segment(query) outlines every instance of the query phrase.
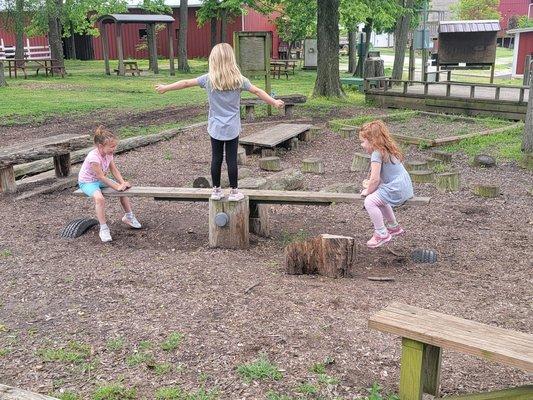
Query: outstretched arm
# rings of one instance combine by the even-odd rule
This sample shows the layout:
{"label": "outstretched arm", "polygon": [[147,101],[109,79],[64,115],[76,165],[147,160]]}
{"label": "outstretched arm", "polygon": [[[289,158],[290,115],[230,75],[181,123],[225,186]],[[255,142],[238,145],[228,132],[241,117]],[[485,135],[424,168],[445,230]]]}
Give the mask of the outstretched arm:
{"label": "outstretched arm", "polygon": [[273,98],[269,95],[263,90],[253,85],[252,84],[248,92],[250,92],[255,95],[266,103],[275,107],[279,109],[283,107],[285,103],[281,100]]}
{"label": "outstretched arm", "polygon": [[195,86],[199,86],[198,81],[195,77],[195,79],[190,79],[178,81],[174,83],[166,85],[158,85],[154,88],[158,93],[162,94],[168,91],[174,90],[178,90],[187,88]]}

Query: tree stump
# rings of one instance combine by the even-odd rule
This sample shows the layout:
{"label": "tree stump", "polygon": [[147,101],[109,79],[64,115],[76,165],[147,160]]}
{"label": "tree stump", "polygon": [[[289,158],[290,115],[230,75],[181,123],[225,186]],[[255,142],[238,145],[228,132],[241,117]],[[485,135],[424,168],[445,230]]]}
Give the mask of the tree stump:
{"label": "tree stump", "polygon": [[274,148],[262,148],[261,151],[261,156],[262,158],[269,157],[276,157],[277,155],[276,149]]}
{"label": "tree stump", "polygon": [[[373,58],[368,58],[364,61],[363,68],[363,77],[366,78],[381,77],[385,75],[384,70],[384,60],[380,58],[376,58],[372,57]],[[380,81],[379,85],[373,82],[373,87],[380,87],[384,83]]]}
{"label": "tree stump", "polygon": [[448,172],[446,173],[440,173],[435,175],[435,184],[438,190],[442,192],[455,192],[459,190],[460,184],[460,174],[457,172]]}
{"label": "tree stump", "polygon": [[444,151],[438,150],[433,150],[431,153],[433,158],[435,158],[440,160],[443,162],[448,163],[452,161],[452,154]]}
{"label": "tree stump", "polygon": [[479,184],[474,187],[474,193],[479,196],[489,198],[495,198],[499,196],[501,192],[500,187],[497,185],[483,185]]}
{"label": "tree stump", "polygon": [[303,160],[301,169],[303,173],[307,173],[324,174],[324,169],[323,162],[321,159],[317,158],[309,158]]}
{"label": "tree stump", "polygon": [[262,170],[271,171],[280,171],[282,170],[279,157],[276,157],[272,156],[274,157],[266,157],[259,159],[259,166]]}
{"label": "tree stump", "polygon": [[295,137],[290,140],[289,145],[290,150],[297,150],[299,147],[299,141],[297,137]]}
{"label": "tree stump", "polygon": [[524,153],[521,161],[520,164],[522,167],[528,170],[533,170],[533,153]]}
{"label": "tree stump", "polygon": [[284,114],[286,118],[292,118],[293,116],[294,108],[294,104],[285,104],[284,109]]}
{"label": "tree stump", "polygon": [[[249,247],[249,198],[246,196],[243,200],[236,202],[225,199],[219,200],[209,200],[209,246],[220,248],[245,249]],[[227,214],[228,220],[224,226],[218,226],[216,216],[221,213]]]}
{"label": "tree stump", "polygon": [[271,234],[271,229],[269,215],[269,211],[270,207],[265,204],[258,204],[253,201],[250,205],[250,209],[249,224],[250,232],[263,237],[269,237]]}
{"label": "tree stump", "polygon": [[479,167],[484,167],[488,168],[493,167],[496,165],[496,161],[492,156],[481,154],[475,156],[473,161],[473,165]]}
{"label": "tree stump", "polygon": [[428,170],[417,170],[415,171],[409,171],[409,173],[413,182],[418,183],[428,183],[433,182],[434,178],[434,175],[432,171]]}
{"label": "tree stump", "polygon": [[211,188],[212,186],[211,181],[211,177],[209,176],[201,176],[196,178],[195,178],[193,182],[193,188]]}
{"label": "tree stump", "polygon": [[341,129],[340,127],[339,134],[340,136],[345,139],[351,138],[356,136],[357,132],[357,128],[355,127],[342,127]]}
{"label": "tree stump", "polygon": [[357,246],[353,237],[323,234],[319,236],[302,242],[291,243],[285,249],[286,271],[289,274],[316,274],[334,278],[350,276],[353,262],[355,258]]}
{"label": "tree stump", "polygon": [[245,118],[246,122],[253,122],[255,118],[254,116],[254,112],[255,106],[252,104],[248,105],[245,105]]}
{"label": "tree stump", "polygon": [[267,180],[264,178],[259,177],[259,178],[248,177],[238,181],[238,184],[239,188],[244,189],[264,189],[267,184]]}
{"label": "tree stump", "polygon": [[428,170],[428,165],[426,161],[414,160],[410,161],[406,161],[404,164],[406,170],[409,171],[415,171]]}
{"label": "tree stump", "polygon": [[323,128],[318,126],[313,126],[308,130],[306,131],[301,134],[301,140],[305,142],[311,141],[315,139],[319,136],[322,131]]}
{"label": "tree stump", "polygon": [[435,158],[431,157],[427,157],[425,161],[426,162],[429,169],[433,169],[436,166],[442,164],[442,160]]}
{"label": "tree stump", "polygon": [[359,153],[355,153],[353,159],[352,164],[350,170],[354,172],[364,172],[369,171],[370,167],[370,156],[367,154]]}
{"label": "tree stump", "polygon": [[70,175],[71,167],[71,158],[70,153],[71,152],[55,156],[53,158],[55,173],[56,177],[66,177]]}
{"label": "tree stump", "polygon": [[237,164],[240,165],[246,165],[247,158],[246,155],[246,150],[241,146],[239,146],[237,152]]}
{"label": "tree stump", "polygon": [[0,168],[0,193],[4,192],[5,193],[16,193],[16,184],[14,171],[13,166],[8,166],[6,167]]}

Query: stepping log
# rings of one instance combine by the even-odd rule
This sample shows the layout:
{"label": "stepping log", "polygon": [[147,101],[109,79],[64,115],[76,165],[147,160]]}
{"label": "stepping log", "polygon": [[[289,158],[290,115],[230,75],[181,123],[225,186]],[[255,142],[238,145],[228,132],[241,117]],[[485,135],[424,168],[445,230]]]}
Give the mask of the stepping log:
{"label": "stepping log", "polygon": [[[243,200],[237,201],[229,201],[225,198],[221,200],[209,200],[209,246],[216,248],[245,249],[249,247],[249,200],[247,196]],[[227,221],[223,226],[220,226],[221,216],[225,214]]]}
{"label": "stepping log", "polygon": [[246,151],[243,147],[239,146],[237,152],[237,164],[240,165],[245,165],[247,160]]}
{"label": "stepping log", "polygon": [[446,173],[440,173],[435,175],[435,184],[438,190],[442,192],[455,192],[459,190],[460,184],[460,174],[457,172],[448,172]]}
{"label": "stepping log", "polygon": [[53,157],[54,166],[56,177],[66,177],[70,175],[71,167],[71,157],[70,153],[63,154],[57,155]]}
{"label": "stepping log", "polygon": [[483,185],[479,184],[481,185],[476,185],[473,190],[476,195],[483,197],[490,198],[494,198],[499,196],[501,191],[499,186],[495,185]]}
{"label": "stepping log", "polygon": [[432,171],[428,170],[417,170],[415,171],[409,171],[409,173],[413,182],[418,183],[428,183],[433,182],[434,178],[434,175]]}
{"label": "stepping log", "polygon": [[277,156],[277,152],[275,148],[262,148],[261,151],[261,157],[264,158],[269,157],[273,157]]}
{"label": "stepping log", "polygon": [[312,126],[306,131],[302,133],[299,137],[299,139],[305,142],[311,141],[315,139],[319,136],[323,129],[322,127],[316,126]]}
{"label": "stepping log", "polygon": [[289,244],[285,249],[286,272],[289,274],[316,274],[334,278],[350,276],[353,262],[355,258],[357,246],[353,237],[322,234],[320,236],[300,242]]}
{"label": "stepping log", "polygon": [[433,158],[435,158],[440,160],[443,162],[448,163],[452,161],[452,154],[441,150],[433,150],[431,153]]}
{"label": "stepping log", "polygon": [[271,233],[271,228],[269,215],[269,211],[270,207],[264,204],[259,204],[255,203],[250,203],[250,207],[249,226],[250,232],[263,237],[270,237]]}
{"label": "stepping log", "polygon": [[302,162],[302,166],[301,168],[302,172],[307,173],[324,174],[324,170],[323,161],[319,158],[307,158],[309,159],[304,159]]}
{"label": "stepping log", "polygon": [[289,143],[289,149],[292,150],[297,150],[299,147],[299,140],[296,136],[295,138],[292,138]]}
{"label": "stepping log", "polygon": [[354,172],[365,172],[369,171],[370,167],[370,156],[367,154],[359,153],[355,153],[353,159],[352,164],[350,170]]}
{"label": "stepping log", "polygon": [[341,127],[339,131],[339,135],[343,138],[347,139],[350,138],[355,137],[357,133],[357,128],[355,127]]}
{"label": "stepping log", "polygon": [[262,170],[271,171],[280,171],[282,170],[279,157],[276,157],[272,156],[274,157],[266,157],[259,159],[259,166]]}
{"label": "stepping log", "polygon": [[15,176],[13,166],[9,166],[5,167],[0,167],[0,193],[4,192],[5,193],[15,193],[17,188],[15,180]]}
{"label": "stepping log", "polygon": [[406,161],[404,164],[407,171],[417,171],[428,170],[428,163],[425,161],[415,160],[411,160],[413,161]]}
{"label": "stepping log", "polygon": [[426,162],[429,169],[432,169],[438,165],[442,164],[443,162],[442,160],[435,158],[431,157],[427,157],[425,161]]}

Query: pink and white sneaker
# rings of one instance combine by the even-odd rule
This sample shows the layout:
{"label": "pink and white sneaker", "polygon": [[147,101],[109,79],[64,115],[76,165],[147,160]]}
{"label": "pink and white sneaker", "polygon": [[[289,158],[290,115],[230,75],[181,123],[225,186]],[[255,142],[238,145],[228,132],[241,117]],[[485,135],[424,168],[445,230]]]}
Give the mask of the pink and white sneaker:
{"label": "pink and white sneaker", "polygon": [[221,188],[219,187],[215,187],[214,186],[213,191],[210,197],[213,200],[222,200],[220,199],[224,198],[224,194]]}
{"label": "pink and white sneaker", "polygon": [[231,189],[228,198],[229,201],[239,201],[243,199],[244,199],[245,195],[242,193],[237,189]]}
{"label": "pink and white sneaker", "polygon": [[387,235],[386,236],[382,236],[380,235],[376,232],[375,231],[372,237],[368,242],[367,240],[367,247],[372,248],[376,248],[390,241],[392,238],[391,234],[387,233]]}
{"label": "pink and white sneaker", "polygon": [[394,226],[396,227],[387,227],[388,233],[392,236],[396,236],[401,235],[405,233],[405,230],[399,225]]}

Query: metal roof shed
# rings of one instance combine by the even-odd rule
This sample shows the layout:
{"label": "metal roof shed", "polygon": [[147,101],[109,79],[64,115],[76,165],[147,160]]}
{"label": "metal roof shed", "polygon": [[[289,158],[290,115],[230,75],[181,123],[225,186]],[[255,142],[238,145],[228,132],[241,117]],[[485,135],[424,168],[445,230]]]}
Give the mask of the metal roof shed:
{"label": "metal roof shed", "polygon": [[108,14],[98,18],[97,23],[99,23],[102,40],[106,74],[110,76],[109,55],[109,47],[106,28],[105,25],[115,23],[117,47],[119,62],[119,75],[125,76],[124,65],[124,61],[122,37],[122,25],[129,23],[144,23],[150,31],[154,40],[152,44],[152,49],[150,49],[151,60],[153,67],[154,74],[158,74],[157,52],[155,26],[157,24],[166,23],[169,40],[169,50],[170,74],[175,76],[174,59],[174,53],[172,35],[172,23],[176,20],[172,17],[167,15],[147,14]]}

